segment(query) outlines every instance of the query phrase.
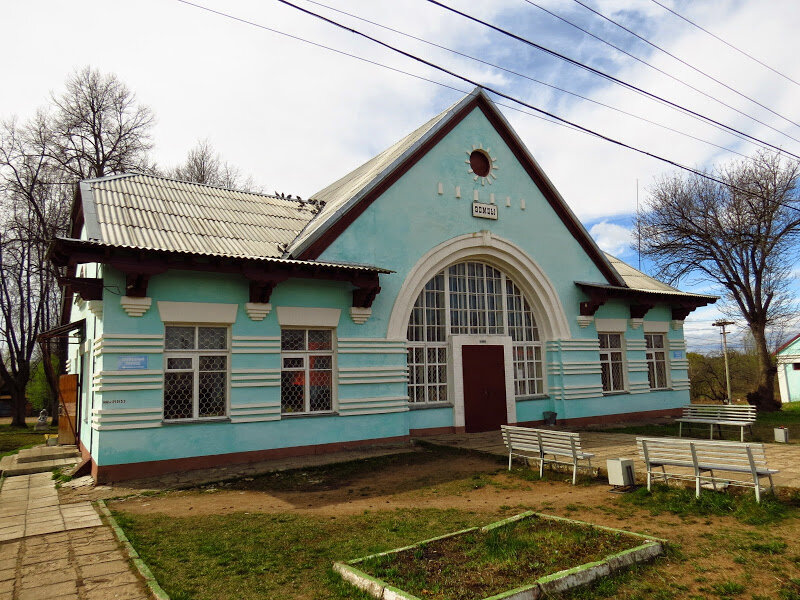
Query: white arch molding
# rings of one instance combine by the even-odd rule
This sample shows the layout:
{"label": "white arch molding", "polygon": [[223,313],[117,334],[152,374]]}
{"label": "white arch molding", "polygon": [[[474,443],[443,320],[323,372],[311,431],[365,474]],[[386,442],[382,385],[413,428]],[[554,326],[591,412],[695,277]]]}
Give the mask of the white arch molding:
{"label": "white arch molding", "polygon": [[559,297],[552,283],[540,266],[519,247],[510,241],[496,236],[487,230],[452,238],[435,247],[421,257],[407,275],[394,303],[388,325],[387,337],[391,339],[406,338],[408,321],[415,302],[424,285],[435,275],[452,264],[466,260],[475,260],[485,262],[505,272],[520,289],[530,304],[543,342],[556,339],[569,339],[571,335],[567,318]]}

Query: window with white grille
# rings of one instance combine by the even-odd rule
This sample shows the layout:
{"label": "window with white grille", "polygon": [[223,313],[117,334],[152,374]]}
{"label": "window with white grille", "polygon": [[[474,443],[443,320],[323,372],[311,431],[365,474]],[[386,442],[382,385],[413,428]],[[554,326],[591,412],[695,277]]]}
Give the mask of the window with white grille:
{"label": "window with white grille", "polygon": [[663,389],[668,388],[666,351],[665,348],[665,336],[662,334],[645,334],[646,348],[646,357],[648,369],[648,374],[649,384],[651,389]]}
{"label": "window with white grille", "polygon": [[332,329],[281,329],[281,409],[283,414],[329,412],[333,410],[333,391],[332,384],[333,366]]}
{"label": "window with white grille", "polygon": [[515,395],[519,397],[544,393],[543,350],[534,316],[529,303],[518,286],[500,270],[481,262],[469,261],[452,265],[434,276],[425,286],[416,300],[409,319],[407,334],[408,341],[409,399],[410,403],[439,402],[447,400],[447,334],[509,335],[513,342],[513,364]]}
{"label": "window with white grille", "polygon": [[625,390],[625,381],[624,366],[622,346],[622,335],[618,333],[599,333],[600,357],[602,385],[604,392],[616,392]]}
{"label": "window with white grille", "polygon": [[171,421],[226,417],[229,373],[228,327],[182,326],[166,326],[164,360],[165,369],[164,382],[164,420]]}

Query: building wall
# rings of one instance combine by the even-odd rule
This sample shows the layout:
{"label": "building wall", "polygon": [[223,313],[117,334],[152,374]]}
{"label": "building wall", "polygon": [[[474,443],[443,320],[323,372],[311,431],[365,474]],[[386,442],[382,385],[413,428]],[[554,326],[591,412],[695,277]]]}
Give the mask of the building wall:
{"label": "building wall", "polygon": [[780,393],[782,402],[793,402],[800,401],[800,369],[795,370],[794,365],[800,365],[800,338],[784,349],[777,355],[778,365],[778,377]]}
{"label": "building wall", "polygon": [[[271,297],[272,312],[261,321],[247,315],[248,283],[242,276],[173,270],[150,278],[148,294],[153,304],[140,316],[129,316],[121,302],[126,279],[112,268],[105,268],[102,316],[87,328],[95,370],[86,376],[95,383],[93,396],[84,404],[91,427],[85,427],[81,437],[99,467],[237,453],[251,453],[288,448],[333,447],[363,440],[402,439],[421,431],[451,430],[456,422],[455,406],[409,407],[407,400],[405,330],[390,332],[389,325],[405,283],[426,253],[460,236],[475,234],[477,239],[504,240],[523,259],[538,267],[553,293],[555,314],[536,314],[541,329],[561,332],[545,338],[546,395],[516,401],[516,422],[541,422],[544,411],[555,411],[560,419],[575,419],[673,409],[689,402],[687,364],[682,330],[672,328],[669,307],[657,307],[648,312],[643,323],[631,323],[628,305],[611,301],[599,309],[593,322],[578,323],[578,304],[586,298],[573,282],[605,280],[480,112],[473,112],[355,221],[320,258],[374,264],[397,271],[380,277],[382,289],[365,324],[357,324],[350,318],[351,286],[345,283],[295,279],[277,285]],[[163,323],[158,302],[235,304],[236,316],[231,325],[229,419],[218,422],[163,423]],[[335,415],[280,416],[280,326],[277,315],[283,306],[340,310],[335,343]],[[628,369],[626,393],[602,395],[597,323],[615,321],[624,337]],[[667,334],[671,390],[649,391],[643,335],[650,329]],[[499,169],[493,185],[475,184],[464,163],[474,145],[488,148]],[[473,218],[470,207],[476,190],[481,202],[490,202],[492,193],[500,213],[497,221]],[[73,319],[87,314],[88,307],[75,307]],[[478,250],[473,258],[490,260]]]}

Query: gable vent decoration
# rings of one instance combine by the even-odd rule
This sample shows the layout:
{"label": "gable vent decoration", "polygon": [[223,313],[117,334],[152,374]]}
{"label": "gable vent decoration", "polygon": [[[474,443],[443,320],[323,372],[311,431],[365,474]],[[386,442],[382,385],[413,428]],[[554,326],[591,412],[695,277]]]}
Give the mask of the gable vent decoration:
{"label": "gable vent decoration", "polygon": [[467,172],[473,175],[473,181],[480,181],[481,185],[492,184],[497,177],[495,173],[499,168],[496,163],[497,159],[491,156],[491,152],[489,148],[483,149],[482,144],[477,145],[473,145],[471,151],[466,153],[468,158],[465,162],[469,167]]}

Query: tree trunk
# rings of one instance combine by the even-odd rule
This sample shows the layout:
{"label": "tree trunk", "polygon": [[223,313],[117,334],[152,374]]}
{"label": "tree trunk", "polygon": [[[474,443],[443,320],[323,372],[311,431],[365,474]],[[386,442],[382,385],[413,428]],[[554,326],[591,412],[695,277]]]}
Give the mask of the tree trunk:
{"label": "tree trunk", "polygon": [[10,386],[12,410],[12,418],[11,427],[27,427],[26,418],[26,402],[25,385],[19,386],[16,381],[12,381]]}
{"label": "tree trunk", "polygon": [[781,410],[781,403],[775,396],[774,386],[777,369],[773,362],[772,356],[768,351],[764,324],[754,323],[751,327],[760,368],[757,389],[747,395],[748,402],[757,407],[760,412],[772,412]]}

